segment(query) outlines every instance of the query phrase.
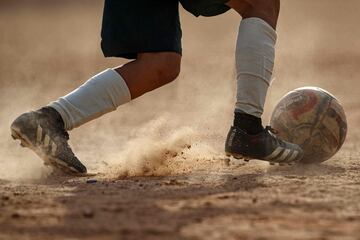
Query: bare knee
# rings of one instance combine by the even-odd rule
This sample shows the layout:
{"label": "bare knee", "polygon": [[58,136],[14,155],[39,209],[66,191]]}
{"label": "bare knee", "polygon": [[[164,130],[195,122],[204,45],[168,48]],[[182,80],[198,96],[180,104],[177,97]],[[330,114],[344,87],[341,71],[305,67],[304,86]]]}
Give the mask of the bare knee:
{"label": "bare knee", "polygon": [[159,80],[165,84],[174,81],[178,76],[180,72],[181,58],[182,57],[178,54],[172,53],[167,53],[159,56],[153,61],[157,63],[157,65],[155,69],[157,73]]}
{"label": "bare knee", "polygon": [[138,60],[146,62],[146,64],[149,69],[154,75],[155,80],[158,84],[160,86],[164,85],[173,81],[177,78],[180,72],[181,60],[181,55],[177,53],[173,52],[160,52],[158,53],[153,53],[139,54]]}
{"label": "bare knee", "polygon": [[275,29],[276,29],[277,22],[280,10],[280,0],[231,0],[226,4],[235,10],[244,18],[257,17],[262,19],[265,21]]}

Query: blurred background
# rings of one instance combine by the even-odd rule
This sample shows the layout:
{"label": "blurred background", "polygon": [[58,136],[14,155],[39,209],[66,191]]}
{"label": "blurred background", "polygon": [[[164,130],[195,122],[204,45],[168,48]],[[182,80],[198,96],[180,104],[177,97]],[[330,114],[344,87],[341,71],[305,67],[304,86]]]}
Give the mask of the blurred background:
{"label": "blurred background", "polygon": [[[47,172],[39,159],[27,150],[22,150],[10,137],[9,127],[13,119],[23,112],[38,108],[74,89],[95,74],[107,68],[123,64],[127,60],[103,57],[100,48],[100,35],[103,1],[93,0],[51,0],[0,0],[0,143],[0,177],[5,178],[39,178]],[[121,107],[115,112],[71,132],[71,143],[79,157],[94,171],[112,164],[122,164],[129,159],[122,159],[124,146],[136,138],[139,128],[148,138],[148,142],[168,141],[167,133],[188,127],[192,133],[186,132],[184,136],[187,140],[208,146],[205,151],[200,150],[195,154],[222,154],[223,142],[232,120],[232,114],[235,98],[234,55],[235,43],[240,19],[238,15],[231,11],[220,16],[209,18],[200,17],[196,18],[181,9],[181,17],[183,32],[183,55],[182,72],[177,81],[144,96],[131,103]],[[358,135],[357,125],[360,119],[359,75],[360,61],[360,29],[358,25],[360,21],[360,2],[356,0],[341,1],[337,0],[283,0],[281,14],[278,27],[278,38],[275,79],[269,91],[264,118],[264,124],[268,122],[272,110],[279,98],[292,89],[303,86],[319,86],[333,93],[344,104],[349,123],[349,135],[344,147],[336,158],[348,158],[359,157]]]}

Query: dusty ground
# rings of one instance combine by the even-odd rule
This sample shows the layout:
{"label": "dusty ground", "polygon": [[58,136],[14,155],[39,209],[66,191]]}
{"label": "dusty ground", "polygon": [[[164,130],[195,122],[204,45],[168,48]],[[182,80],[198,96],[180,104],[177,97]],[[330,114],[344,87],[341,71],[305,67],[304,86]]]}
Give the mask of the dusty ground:
{"label": "dusty ground", "polygon": [[[52,175],[32,153],[19,147],[9,136],[9,125],[16,116],[25,111],[39,107],[73,89],[92,75],[107,67],[121,64],[123,61],[102,58],[99,46],[99,34],[102,6],[102,1],[59,1],[44,5],[44,1],[9,1],[0,1],[0,135],[0,239],[244,239],[360,239],[360,165],[359,138],[360,104],[359,90],[360,30],[358,26],[360,3],[356,0],[284,1],[278,30],[279,38],[276,73],[276,80],[271,87],[266,108],[265,121],[269,119],[272,107],[283,94],[296,87],[311,85],[323,87],[337,96],[343,104],[347,112],[349,127],[348,137],[341,151],[331,160],[321,165],[301,167],[273,167],[254,161],[247,164],[236,160],[227,161],[221,152],[224,136],[231,121],[232,104],[234,100],[233,51],[239,19],[233,12],[211,19],[196,19],[186,13],[182,14],[184,37],[184,56],[181,76],[178,81],[121,108],[116,112],[71,132],[71,139],[74,149],[92,172],[100,172],[97,176],[80,178]],[[96,183],[88,183],[88,179],[97,179]],[[191,143],[191,149],[181,147]],[[146,146],[140,150],[138,144]]]}

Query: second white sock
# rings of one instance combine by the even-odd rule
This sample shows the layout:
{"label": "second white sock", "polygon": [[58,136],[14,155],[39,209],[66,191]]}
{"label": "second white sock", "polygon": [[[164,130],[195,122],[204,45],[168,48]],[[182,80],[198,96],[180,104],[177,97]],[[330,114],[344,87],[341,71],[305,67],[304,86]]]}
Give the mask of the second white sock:
{"label": "second white sock", "polygon": [[237,99],[235,111],[249,114],[260,118],[263,112],[264,105],[267,92],[271,79],[274,65],[275,51],[275,45],[277,36],[275,30],[267,23],[262,19],[253,17],[242,20],[239,29],[236,51],[236,62],[237,84]]}
{"label": "second white sock", "polygon": [[119,73],[112,69],[107,69],[93,77],[72,92],[63,97],[61,97],[56,101],[52,102],[48,105],[56,110],[61,115],[65,125],[65,130],[70,130],[111,111],[114,111],[119,106],[130,101],[131,99],[131,95],[126,83]]}

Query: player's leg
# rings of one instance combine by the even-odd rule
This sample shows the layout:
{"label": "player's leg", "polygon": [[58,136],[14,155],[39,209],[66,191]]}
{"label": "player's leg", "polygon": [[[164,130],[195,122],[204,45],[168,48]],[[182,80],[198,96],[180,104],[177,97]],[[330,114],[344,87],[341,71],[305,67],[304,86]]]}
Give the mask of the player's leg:
{"label": "player's leg", "polygon": [[242,16],[242,20],[240,24],[236,46],[236,66],[237,88],[237,98],[235,114],[235,123],[239,126],[245,129],[248,133],[255,134],[262,131],[261,118],[263,112],[267,91],[271,81],[274,64],[275,54],[275,47],[277,35],[275,31],[280,8],[280,0],[231,0],[226,4],[235,10]]}
{"label": "player's leg", "polygon": [[272,75],[275,52],[276,32],[275,32],[280,6],[280,0],[180,0],[184,8],[196,16],[213,16],[224,13],[231,8],[235,10],[241,15],[242,19],[239,29],[236,49],[237,99],[235,113],[234,126],[231,128],[226,141],[225,149],[227,153],[236,157],[243,157],[260,159],[272,162],[290,163],[299,160],[302,156],[302,150],[296,145],[285,142],[272,135],[268,128],[263,128],[261,118],[263,111],[266,95]]}
{"label": "player's leg", "polygon": [[106,113],[116,110],[117,107],[130,101],[146,93],[162,86],[176,79],[180,70],[181,55],[174,52],[160,52],[158,53],[145,53],[139,54],[137,59],[115,69],[108,69],[91,78],[81,86],[70,93],[49,104],[50,107],[55,109],[61,116],[64,122],[64,126],[67,131],[80,126],[85,123],[97,118]]}
{"label": "player's leg", "polygon": [[15,139],[20,139],[23,146],[28,147],[35,151],[46,163],[76,172],[86,172],[86,168],[75,156],[67,142],[69,138],[67,131],[79,126],[104,114],[113,111],[119,106],[145,93],[160,87],[174,80],[179,73],[181,57],[178,53],[166,52],[160,53],[149,53],[139,54],[138,59],[115,69],[108,69],[91,78],[81,86],[65,96],[36,111],[29,112],[21,115],[14,121],[11,127],[12,134]]}
{"label": "player's leg", "polygon": [[286,142],[276,138],[271,132],[269,128],[263,128],[261,118],[263,111],[267,92],[271,81],[274,64],[276,38],[277,40],[276,28],[280,7],[280,0],[231,0],[226,4],[235,10],[243,17],[239,28],[236,50],[237,103],[236,103],[234,125],[229,132],[225,147],[227,153],[236,157],[241,157],[241,156],[266,160],[271,162],[290,163],[297,161],[302,157],[302,151],[297,145]]}
{"label": "player's leg", "polygon": [[32,111],[21,115],[13,123],[11,127],[12,135],[15,139],[20,139],[23,145],[32,149],[46,162],[53,165],[63,167],[74,172],[86,172],[86,168],[75,156],[67,142],[69,138],[67,131],[79,126],[106,113],[114,110],[119,106],[141,95],[164,85],[174,80],[180,72],[181,52],[181,32],[178,13],[178,0],[158,0],[152,1],[142,0],[113,1],[109,0],[105,2],[102,35],[102,48],[105,56],[135,58],[135,60],[115,69],[108,69],[92,77],[81,86],[65,96],[36,111]]}

